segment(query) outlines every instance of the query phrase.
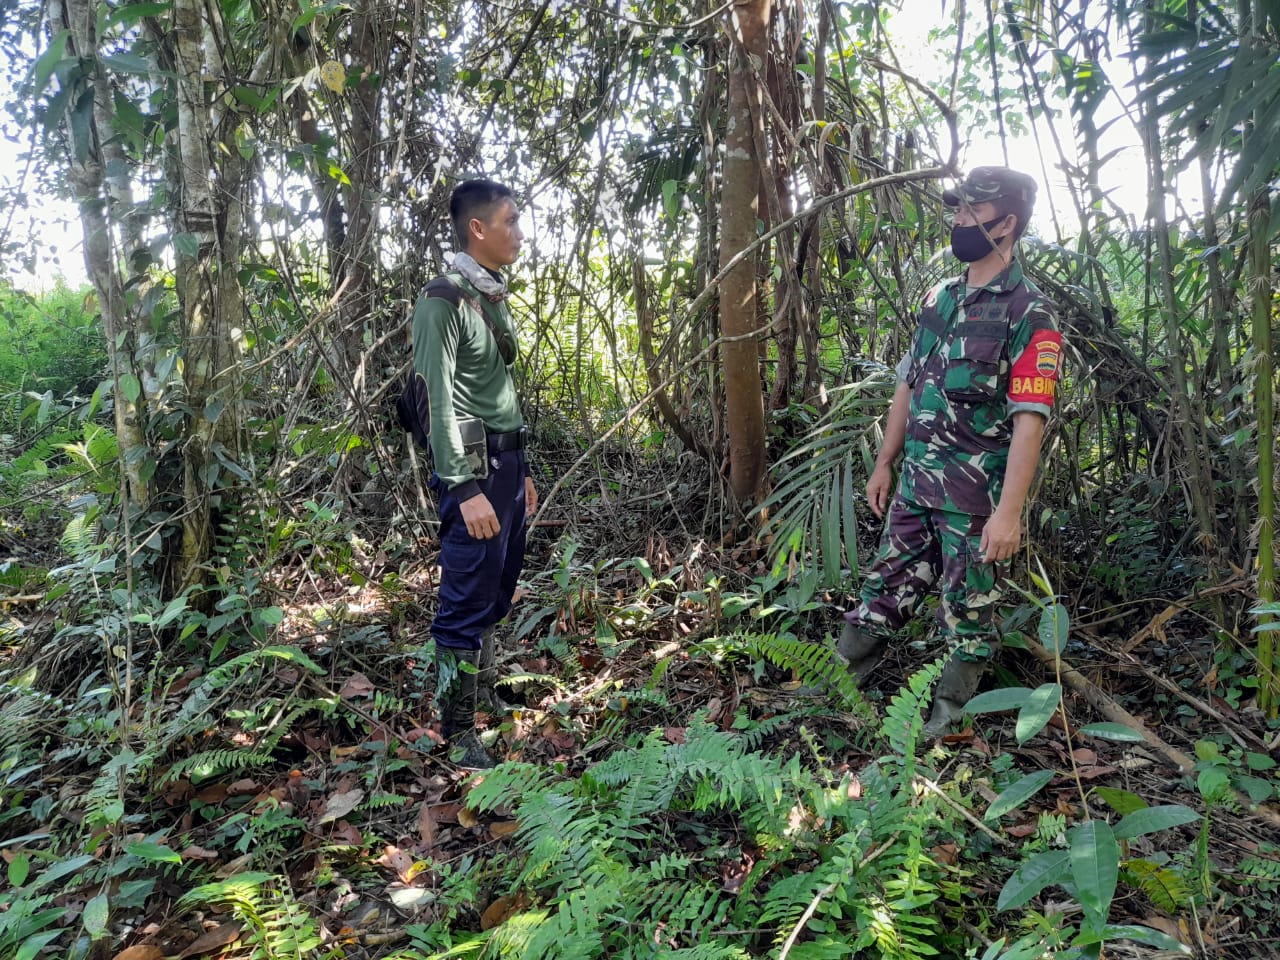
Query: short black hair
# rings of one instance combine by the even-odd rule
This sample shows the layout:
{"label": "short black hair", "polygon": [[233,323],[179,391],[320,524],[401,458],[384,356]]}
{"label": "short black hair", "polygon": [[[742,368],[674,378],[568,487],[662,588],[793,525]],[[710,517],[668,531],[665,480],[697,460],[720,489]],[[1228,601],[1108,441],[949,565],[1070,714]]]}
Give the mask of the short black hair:
{"label": "short black hair", "polygon": [[998,216],[1002,219],[1006,216],[1011,214],[1016,217],[1016,224],[1012,235],[1012,239],[1015,243],[1024,233],[1028,225],[1035,200],[1026,200],[1016,196],[1003,196],[991,201]]}
{"label": "short black hair", "polygon": [[504,185],[489,179],[478,178],[464,181],[452,190],[449,204],[450,216],[457,242],[462,250],[466,250],[469,244],[469,224],[472,219],[486,220],[495,205],[505,199],[514,199],[513,191]]}

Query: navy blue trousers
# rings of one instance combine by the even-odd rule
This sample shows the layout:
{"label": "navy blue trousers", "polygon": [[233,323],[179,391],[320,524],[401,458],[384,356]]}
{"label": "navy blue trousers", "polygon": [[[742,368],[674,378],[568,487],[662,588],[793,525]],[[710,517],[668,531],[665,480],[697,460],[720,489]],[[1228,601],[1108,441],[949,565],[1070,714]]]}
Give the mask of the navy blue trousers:
{"label": "navy blue trousers", "polygon": [[477,482],[495,510],[501,530],[497,537],[485,540],[475,539],[468,533],[457,498],[447,491],[441,491],[437,476],[432,477],[431,488],[440,493],[441,576],[438,609],[430,629],[437,646],[473,650],[481,649],[483,632],[508,614],[524,560],[526,538],[525,457],[523,450],[495,452],[490,448],[490,477]]}

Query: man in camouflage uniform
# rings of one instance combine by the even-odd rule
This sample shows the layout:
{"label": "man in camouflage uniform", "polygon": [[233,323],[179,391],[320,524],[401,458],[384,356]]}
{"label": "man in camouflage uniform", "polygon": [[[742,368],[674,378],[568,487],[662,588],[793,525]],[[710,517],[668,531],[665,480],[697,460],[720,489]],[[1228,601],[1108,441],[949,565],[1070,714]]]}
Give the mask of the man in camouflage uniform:
{"label": "man in camouflage uniform", "polygon": [[[944,202],[954,209],[952,249],[969,267],[961,276],[942,282],[926,295],[909,351],[897,367],[898,382],[885,427],[885,437],[866,491],[875,515],[887,518],[879,551],[864,580],[858,607],[845,614],[846,624],[836,647],[860,682],[878,665],[890,634],[906,624],[938,580],[942,580],[936,631],[954,650],[938,684],[926,734],[938,737],[959,719],[998,643],[992,615],[999,596],[996,563],[1009,559],[1019,547],[1023,505],[1038,464],[1042,435],[1051,409],[1062,343],[1051,307],[1023,273],[1012,247],[1025,228],[1035,200],[1036,184],[1029,176],[1001,166],[975,168],[957,189],[944,191]],[[895,493],[892,469],[900,453],[906,453]]]}

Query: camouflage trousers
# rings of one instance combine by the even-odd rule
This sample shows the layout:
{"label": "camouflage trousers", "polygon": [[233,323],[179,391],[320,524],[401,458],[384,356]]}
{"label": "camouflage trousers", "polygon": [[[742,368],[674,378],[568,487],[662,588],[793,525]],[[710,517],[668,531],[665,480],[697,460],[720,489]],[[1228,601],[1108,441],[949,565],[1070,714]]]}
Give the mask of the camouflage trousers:
{"label": "camouflage trousers", "polygon": [[937,633],[963,659],[980,662],[993,656],[998,645],[994,614],[999,595],[995,565],[981,560],[980,540],[988,517],[922,506],[895,494],[889,510],[877,555],[864,578],[859,606],[844,615],[847,621],[881,634],[899,630],[914,616],[921,604],[940,581],[941,602],[936,613]]}

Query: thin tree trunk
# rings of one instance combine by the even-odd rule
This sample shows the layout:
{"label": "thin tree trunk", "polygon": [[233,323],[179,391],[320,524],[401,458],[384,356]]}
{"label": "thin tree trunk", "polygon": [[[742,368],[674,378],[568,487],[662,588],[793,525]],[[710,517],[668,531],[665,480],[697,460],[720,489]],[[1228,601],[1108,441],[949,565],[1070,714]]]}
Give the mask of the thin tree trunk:
{"label": "thin tree trunk", "polygon": [[[757,73],[766,56],[771,0],[748,0],[732,7],[727,25],[731,43],[722,204],[720,259],[722,269],[756,239],[758,201],[763,159],[757,155],[756,144],[764,142],[763,130],[754,128],[764,120]],[[759,311],[757,283],[758,257],[748,256],[725,276],[720,289],[721,333],[726,339],[721,348],[728,413],[727,420],[730,457],[730,488],[739,501],[753,500],[763,485],[765,467],[764,444],[764,408],[756,330]]]}
{"label": "thin tree trunk", "polygon": [[131,254],[138,243],[137,220],[131,217],[132,200],[127,175],[117,168],[108,176],[108,167],[119,167],[122,153],[118,144],[104,145],[101,131],[106,124],[108,144],[115,139],[109,131],[113,115],[111,84],[96,50],[96,5],[84,0],[51,3],[48,9],[53,33],[68,29],[72,53],[86,66],[85,89],[76,96],[69,97],[65,127],[69,141],[70,168],[68,180],[79,205],[86,269],[97,295],[110,360],[114,395],[113,414],[123,476],[126,525],[132,509],[144,506],[149,498],[149,484],[144,470],[146,441],[142,425],[145,419],[146,397],[141,388],[148,378],[134,369],[131,353],[136,344],[113,237],[111,213],[123,207],[123,217],[128,224],[126,245]]}
{"label": "thin tree trunk", "polygon": [[[1268,230],[1270,219],[1270,193],[1264,188],[1252,198],[1249,210],[1249,293],[1253,323],[1254,369],[1254,396],[1257,416],[1258,456],[1258,599],[1263,604],[1273,604],[1276,598],[1276,579],[1274,546],[1275,524],[1275,486],[1274,363],[1272,353],[1271,318],[1272,285]],[[1280,714],[1280,677],[1277,673],[1274,652],[1274,632],[1264,628],[1258,635],[1259,706],[1270,718]],[[1267,613],[1258,617],[1258,626],[1266,628],[1274,618]]]}
{"label": "thin tree trunk", "polygon": [[232,144],[228,150],[219,144],[206,92],[206,74],[220,75],[221,64],[206,62],[207,27],[200,0],[174,0],[174,28],[178,129],[177,175],[181,188],[181,208],[177,213],[175,282],[184,328],[186,404],[189,410],[183,454],[183,498],[181,550],[171,577],[174,593],[203,582],[203,572],[213,544],[212,497],[219,484],[218,454],[234,456],[234,439],[238,434],[233,329],[242,326],[242,301],[238,278],[242,229],[243,159]]}
{"label": "thin tree trunk", "polygon": [[1140,126],[1148,163],[1148,184],[1149,212],[1160,262],[1161,308],[1167,355],[1171,373],[1171,408],[1181,435],[1185,471],[1184,486],[1191,502],[1199,530],[1199,540],[1212,569],[1217,565],[1219,549],[1213,517],[1212,496],[1212,480],[1208,468],[1210,453],[1201,443],[1203,417],[1191,395],[1187,374],[1188,358],[1182,344],[1178,301],[1173,280],[1175,276],[1165,211],[1165,177],[1162,141],[1156,117],[1148,110],[1144,115]]}

